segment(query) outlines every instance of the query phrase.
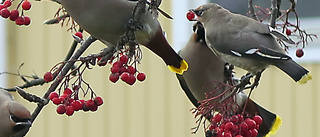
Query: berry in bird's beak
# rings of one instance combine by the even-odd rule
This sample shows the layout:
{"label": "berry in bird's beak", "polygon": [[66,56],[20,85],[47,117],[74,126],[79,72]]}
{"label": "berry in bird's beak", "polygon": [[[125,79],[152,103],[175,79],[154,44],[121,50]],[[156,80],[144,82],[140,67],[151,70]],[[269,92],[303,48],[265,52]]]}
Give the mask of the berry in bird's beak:
{"label": "berry in bird's beak", "polygon": [[187,19],[190,21],[196,21],[196,16],[194,12],[190,10],[186,15]]}

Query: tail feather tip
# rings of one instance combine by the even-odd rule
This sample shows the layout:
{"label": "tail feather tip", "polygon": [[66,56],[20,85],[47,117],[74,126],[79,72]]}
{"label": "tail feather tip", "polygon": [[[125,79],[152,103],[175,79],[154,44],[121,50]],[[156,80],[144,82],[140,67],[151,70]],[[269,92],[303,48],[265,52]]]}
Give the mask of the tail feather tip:
{"label": "tail feather tip", "polygon": [[265,137],[270,137],[270,135],[272,135],[276,134],[276,133],[280,127],[282,123],[282,122],[281,118],[277,115],[275,120],[269,132]]}
{"label": "tail feather tip", "polygon": [[312,75],[310,73],[306,73],[308,74],[303,75],[299,81],[298,82],[298,83],[303,84],[308,83],[306,82],[312,79]]}

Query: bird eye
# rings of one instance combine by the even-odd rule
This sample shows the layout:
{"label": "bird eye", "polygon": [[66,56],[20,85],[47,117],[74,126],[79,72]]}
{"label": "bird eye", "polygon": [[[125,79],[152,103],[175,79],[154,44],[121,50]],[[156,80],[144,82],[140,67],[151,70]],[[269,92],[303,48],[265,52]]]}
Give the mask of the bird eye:
{"label": "bird eye", "polygon": [[202,10],[193,11],[195,12],[197,16],[202,16],[202,14],[203,14],[205,10],[201,9]]}

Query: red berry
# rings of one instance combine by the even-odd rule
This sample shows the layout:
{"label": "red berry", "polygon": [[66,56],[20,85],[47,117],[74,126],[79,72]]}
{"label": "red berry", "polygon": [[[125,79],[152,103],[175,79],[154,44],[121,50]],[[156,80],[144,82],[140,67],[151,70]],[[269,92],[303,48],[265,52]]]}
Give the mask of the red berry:
{"label": "red berry", "polygon": [[74,35],[82,39],[83,38],[83,34],[80,32],[76,32]]}
{"label": "red berry", "polygon": [[135,83],[136,79],[136,78],[133,74],[129,74],[129,77],[127,81],[126,82],[127,84],[132,85]]}
{"label": "red berry", "polygon": [[94,100],[95,104],[98,106],[102,105],[103,103],[103,99],[100,97],[96,97]]}
{"label": "red berry", "polygon": [[118,81],[119,77],[119,73],[112,73],[111,75],[110,73],[109,80],[112,81],[114,83],[116,83]]}
{"label": "red berry", "polygon": [[221,121],[222,119],[222,115],[218,113],[219,114],[216,114],[213,118],[213,122],[217,122],[216,123]]}
{"label": "red berry", "polygon": [[26,16],[24,16],[25,21],[24,24],[25,25],[27,26],[30,25],[31,21],[30,17]]}
{"label": "red berry", "polygon": [[239,119],[240,118],[236,115],[232,115],[234,116],[231,116],[230,121],[234,123],[238,123]]}
{"label": "red berry", "polygon": [[64,114],[66,112],[66,108],[65,105],[61,104],[59,106],[58,104],[57,110],[56,110],[58,114]]}
{"label": "red berry", "polygon": [[244,122],[243,122],[239,124],[239,129],[240,127],[241,131],[246,131],[250,128],[248,128],[248,124],[247,124]]}
{"label": "red berry", "polygon": [[85,102],[85,106],[89,109],[93,108],[94,106],[95,108],[95,104],[94,100],[90,99]]}
{"label": "red berry", "polygon": [[214,130],[214,133],[218,136],[216,137],[221,137],[222,135],[222,129],[218,127],[217,126]]}
{"label": "red berry", "polygon": [[195,13],[191,11],[189,11],[186,15],[187,19],[190,21],[192,21],[195,17]]}
{"label": "red berry", "polygon": [[237,135],[234,137],[244,137],[241,135]]}
{"label": "red berry", "polygon": [[137,79],[142,82],[143,81],[146,79],[146,75],[144,73],[140,72],[137,76]]}
{"label": "red berry", "polygon": [[225,124],[221,124],[220,127],[221,130],[225,130]]}
{"label": "red berry", "polygon": [[122,80],[126,82],[127,81],[128,81],[130,75],[128,74],[130,73],[125,72],[123,73],[122,73],[120,77],[121,79]]}
{"label": "red berry", "polygon": [[253,120],[257,123],[255,124],[260,125],[261,124],[263,120],[261,116],[257,115],[256,114],[253,118]]}
{"label": "red berry", "polygon": [[113,63],[112,67],[117,67],[121,68],[123,65],[124,64],[120,61],[117,61]]}
{"label": "red berry", "polygon": [[8,18],[10,16],[10,12],[7,8],[3,8],[0,12],[1,16],[4,18]]}
{"label": "red berry", "polygon": [[5,5],[1,4],[0,5],[0,10],[4,9],[5,7],[6,9]]}
{"label": "red berry", "polygon": [[112,66],[111,69],[111,73],[115,73],[119,72],[120,69],[119,66]]}
{"label": "red berry", "polygon": [[256,122],[253,120],[249,118],[248,118],[244,120],[246,121],[245,122],[248,126],[248,127],[250,130],[255,128],[256,126]]}
{"label": "red berry", "polygon": [[246,137],[251,137],[252,135],[252,131],[250,130],[246,130],[248,131],[244,131],[243,130],[242,135]]}
{"label": "red berry", "polygon": [[61,104],[61,102],[60,98],[54,98],[53,97],[52,102],[57,105]]}
{"label": "red berry", "polygon": [[229,132],[224,132],[224,133],[223,137],[232,137],[232,134]]}
{"label": "red berry", "polygon": [[99,106],[95,105],[89,109],[91,110],[89,111],[94,111],[92,112],[97,111],[98,107]]}
{"label": "red berry", "polygon": [[59,97],[62,103],[66,103],[65,102],[69,95],[67,94],[63,94]]}
{"label": "red berry", "polygon": [[10,20],[15,21],[19,16],[19,11],[17,10],[12,10],[10,13]]}
{"label": "red berry", "polygon": [[69,88],[65,88],[63,94],[71,95],[73,93],[71,89]]}
{"label": "red berry", "polygon": [[7,0],[2,4],[6,7],[10,7],[12,3],[10,0]]}
{"label": "red berry", "polygon": [[44,74],[44,78],[45,82],[49,82],[53,80],[53,74],[51,72],[47,72]]}
{"label": "red berry", "polygon": [[55,98],[58,98],[59,96],[57,92],[51,92],[49,95],[49,99],[51,100]]}
{"label": "red berry", "polygon": [[74,112],[74,110],[73,106],[67,106],[66,108],[66,112],[65,112],[68,116],[72,116]]}
{"label": "red berry", "polygon": [[232,130],[234,127],[235,126],[233,122],[227,122],[225,125],[225,129],[228,131],[232,131]]}
{"label": "red berry", "polygon": [[29,10],[31,7],[31,2],[27,0],[24,0],[22,3],[22,9],[25,10]]}
{"label": "red berry", "polygon": [[81,99],[81,100],[78,101],[83,105],[85,104],[85,100]]}
{"label": "red berry", "polygon": [[239,118],[239,122],[242,122],[244,120],[243,115],[239,114],[237,114],[238,118]]}
{"label": "red berry", "polygon": [[250,136],[252,137],[256,137],[258,133],[258,130],[256,129],[252,129],[254,130],[251,130],[252,135]]}
{"label": "red berry", "polygon": [[127,69],[130,74],[135,74],[136,70],[137,69],[132,66],[128,66],[128,68]]}
{"label": "red berry", "polygon": [[290,33],[292,33],[290,29],[286,29],[286,33],[288,36],[292,34]]}
{"label": "red berry", "polygon": [[90,110],[86,105],[86,100],[83,104],[82,108],[83,112],[84,110],[85,112]]}
{"label": "red berry", "polygon": [[82,109],[83,104],[80,102],[82,101],[76,100],[70,103],[72,104],[70,104],[74,109],[74,111],[77,111]]}
{"label": "red berry", "polygon": [[121,74],[125,72],[128,72],[128,69],[125,67],[120,67],[120,69],[119,73]]}
{"label": "red berry", "polygon": [[20,17],[16,18],[15,23],[20,26],[20,25],[24,25],[25,20],[23,16],[18,16]]}
{"label": "red berry", "polygon": [[296,52],[296,56],[300,58],[301,57],[305,54],[304,53],[303,49],[297,49]]}
{"label": "red berry", "polygon": [[124,55],[123,54],[120,58],[120,61],[124,64],[126,64],[128,61],[128,56]]}

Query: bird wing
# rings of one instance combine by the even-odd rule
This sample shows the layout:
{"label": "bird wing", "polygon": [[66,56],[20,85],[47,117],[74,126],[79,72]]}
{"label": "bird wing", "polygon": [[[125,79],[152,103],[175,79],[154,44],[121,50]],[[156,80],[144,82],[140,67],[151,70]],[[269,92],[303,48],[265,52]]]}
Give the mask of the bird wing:
{"label": "bird wing", "polygon": [[230,14],[229,20],[228,17],[226,23],[219,23],[219,26],[215,27],[222,27],[219,29],[213,29],[213,31],[208,32],[207,40],[212,40],[211,42],[214,49],[222,53],[242,57],[251,57],[255,56],[256,59],[279,60],[285,59],[286,60],[291,58],[286,55],[284,50],[280,46],[273,36],[271,34],[268,26],[264,24],[258,22],[254,20],[240,15],[234,14]]}

